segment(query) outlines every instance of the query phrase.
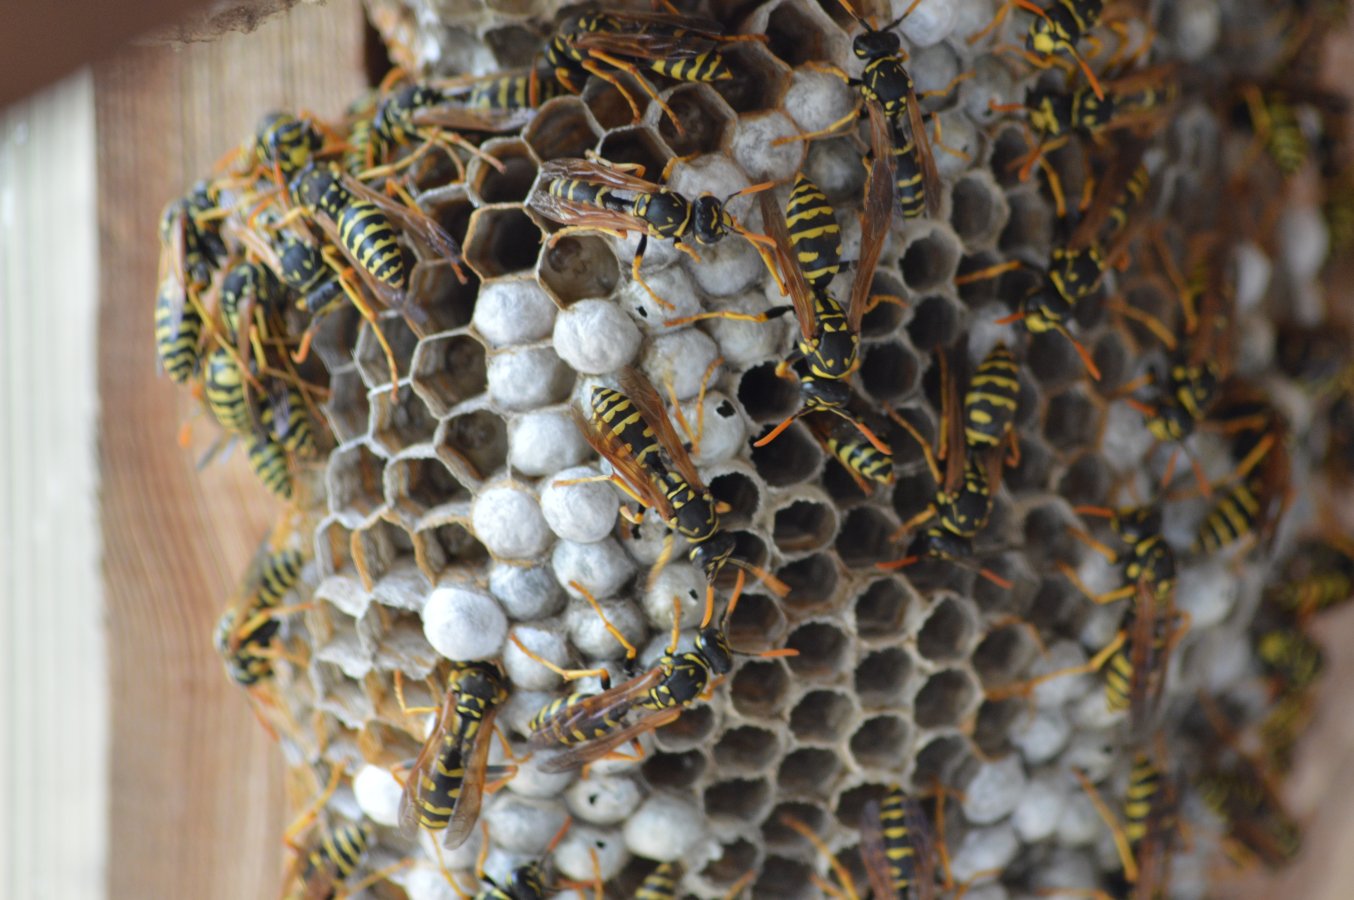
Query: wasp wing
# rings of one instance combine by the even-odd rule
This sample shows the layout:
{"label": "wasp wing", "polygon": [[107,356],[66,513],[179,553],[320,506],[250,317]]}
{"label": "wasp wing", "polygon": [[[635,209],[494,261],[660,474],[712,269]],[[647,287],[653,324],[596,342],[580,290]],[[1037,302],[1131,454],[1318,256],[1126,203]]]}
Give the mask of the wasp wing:
{"label": "wasp wing", "polygon": [[790,242],[786,220],[783,212],[770,191],[761,192],[759,199],[765,231],[774,243],[774,255],[783,280],[788,289],[802,338],[806,342],[812,339],[815,329],[815,319],[813,293]]}
{"label": "wasp wing", "polygon": [[472,832],[479,817],[485,783],[488,776],[488,755],[493,739],[493,725],[497,712],[497,707],[491,706],[486,709],[469,752],[463,752],[464,776],[459,795],[443,838],[443,845],[448,849],[454,849],[462,845]]}
{"label": "wasp wing", "polygon": [[407,774],[398,810],[401,834],[413,840],[418,835],[420,801],[423,795],[425,781],[430,779],[430,769],[439,762],[446,770],[453,770],[460,765],[461,750],[457,747],[452,747],[443,752],[446,744],[445,738],[455,723],[455,695],[448,690],[434,727],[424,743],[419,755]]}
{"label": "wasp wing", "polygon": [[870,122],[872,159],[866,185],[866,192],[861,229],[860,249],[852,284],[848,314],[849,326],[854,334],[859,334],[861,320],[869,301],[875,270],[891,226],[895,192],[895,174],[889,125],[881,107],[875,100],[866,101]]}
{"label": "wasp wing", "polygon": [[863,807],[859,824],[860,838],[860,853],[874,898],[891,898],[896,896],[892,880],[892,875],[885,846],[880,813],[880,805],[876,800],[870,800]]}
{"label": "wasp wing", "polygon": [[636,407],[650,428],[679,473],[698,494],[707,492],[699,473],[691,460],[685,444],[681,440],[654,385],[642,372],[632,367],[627,367],[620,375],[620,385],[622,390]]}
{"label": "wasp wing", "polygon": [[675,720],[682,712],[682,708],[668,708],[658,709],[645,707],[626,726],[584,743],[572,746],[555,755],[551,756],[541,764],[542,771],[554,773],[566,772],[597,761],[629,741],[646,732],[655,730]]}
{"label": "wasp wing", "polygon": [[651,473],[638,463],[628,449],[614,434],[598,426],[575,408],[570,408],[577,426],[594,450],[610,463],[619,478],[626,483],[644,505],[655,510],[664,521],[671,521],[675,515],[671,503],[656,483]]}

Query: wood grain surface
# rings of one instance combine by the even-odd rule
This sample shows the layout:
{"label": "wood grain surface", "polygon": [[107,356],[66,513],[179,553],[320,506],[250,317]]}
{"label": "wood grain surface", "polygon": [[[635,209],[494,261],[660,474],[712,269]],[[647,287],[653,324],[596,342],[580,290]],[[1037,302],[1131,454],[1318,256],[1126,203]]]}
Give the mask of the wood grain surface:
{"label": "wood grain surface", "polygon": [[276,896],[280,869],[283,783],[279,750],[262,732],[239,689],[228,682],[209,636],[225,597],[278,512],[238,452],[198,473],[194,461],[217,430],[199,415],[191,452],[180,447],[176,438],[192,410],[188,395],[156,373],[151,326],[158,251],[156,229],[160,208],[250,133],[263,113],[274,108],[307,108],[332,117],[361,89],[362,12],[357,0],[332,0],[326,7],[300,6],[251,33],[205,44],[129,48],[96,68],[101,303],[98,372],[101,411],[102,489],[113,728],[112,732],[109,893],[112,898],[252,898]]}

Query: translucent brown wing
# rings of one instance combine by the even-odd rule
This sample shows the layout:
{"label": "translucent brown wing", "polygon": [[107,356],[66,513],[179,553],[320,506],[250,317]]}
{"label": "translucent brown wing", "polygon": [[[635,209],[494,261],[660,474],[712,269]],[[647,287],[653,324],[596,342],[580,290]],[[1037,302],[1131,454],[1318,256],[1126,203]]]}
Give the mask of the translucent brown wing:
{"label": "translucent brown wing", "polygon": [[518,131],[536,115],[535,108],[503,109],[481,109],[456,105],[443,105],[433,108],[427,108],[417,111],[413,117],[414,123],[421,126],[432,126],[457,131],[469,131],[497,133]]}
{"label": "translucent brown wing", "polygon": [[574,158],[548,160],[541,166],[541,181],[545,182],[562,179],[579,179],[604,185],[637,194],[653,193],[662,190],[662,186],[616,167],[586,159]]}
{"label": "translucent brown wing", "polygon": [[872,159],[866,187],[859,254],[853,279],[848,312],[848,323],[853,333],[859,334],[861,320],[869,300],[876,267],[891,227],[895,192],[894,161],[889,123],[877,101],[868,100],[866,104],[870,121]]}
{"label": "translucent brown wing", "polygon": [[357,178],[335,169],[334,173],[345,187],[356,197],[369,201],[380,208],[411,237],[419,240],[426,254],[434,259],[449,259],[458,263],[462,259],[460,244],[436,222],[419,209],[412,209],[380,192],[373,190]]}
{"label": "translucent brown wing", "polygon": [[649,225],[641,219],[627,213],[569,199],[550,192],[548,186],[552,181],[574,179],[601,184],[636,195],[661,190],[660,186],[610,168],[597,165],[584,159],[550,160],[542,166],[541,177],[537,187],[528,200],[529,207],[549,219],[567,225],[576,225],[620,232],[636,231],[649,232]]}
{"label": "translucent brown wing", "polygon": [[724,26],[716,20],[679,14],[633,11],[607,11],[607,17],[620,23],[627,34],[654,28],[679,29],[694,37],[699,37],[715,41],[723,40],[726,36]]}
{"label": "translucent brown wing", "polygon": [[656,438],[679,473],[697,493],[705,493],[706,489],[698,471],[692,462],[685,446],[674,428],[661,398],[652,382],[640,371],[632,367],[628,367],[620,373],[619,382],[622,390],[635,406],[653,431]]}
{"label": "translucent brown wing", "polygon": [[1151,720],[1164,687],[1167,646],[1158,649],[1156,638],[1159,626],[1168,627],[1169,612],[1164,613],[1160,607],[1171,605],[1170,597],[1159,598],[1155,597],[1148,580],[1144,578],[1138,581],[1135,602],[1133,628],[1130,636],[1129,655],[1132,669],[1129,694],[1130,721],[1135,734],[1149,734],[1151,727]]}
{"label": "translucent brown wing", "polygon": [[[967,457],[960,400],[960,393],[949,353],[942,348],[937,348],[936,352],[941,371],[941,396],[943,419],[940,425],[942,432],[942,449],[946,463],[943,488],[946,492],[954,493],[962,486]],[[992,453],[999,461],[1002,454]]]}
{"label": "translucent brown wing", "polygon": [[497,712],[497,707],[491,706],[485,710],[482,720],[469,750],[462,748],[464,775],[459,796],[443,838],[443,845],[448,849],[454,849],[462,845],[472,832],[479,817],[485,783],[488,776],[488,754],[493,741],[493,725]]}
{"label": "translucent brown wing", "polygon": [[870,800],[863,807],[859,824],[860,838],[860,851],[866,874],[874,898],[892,898],[896,896],[892,881],[892,875],[885,846],[880,815],[880,805],[876,800]]}
{"label": "translucent brown wing", "polygon": [[649,472],[636,462],[632,454],[616,436],[607,430],[598,427],[575,408],[570,408],[576,425],[594,450],[611,464],[616,473],[634,492],[643,504],[656,511],[664,521],[670,521],[675,514],[670,502],[654,481]]}
{"label": "translucent brown wing", "polygon": [[570,747],[546,759],[541,765],[542,771],[554,773],[566,772],[601,759],[614,750],[642,734],[664,726],[675,720],[682,712],[682,708],[653,709],[643,707],[629,724],[600,738]]}
{"label": "translucent brown wing", "polygon": [[814,300],[812,290],[799,264],[789,239],[788,228],[784,214],[770,191],[764,191],[759,196],[764,229],[775,245],[774,254],[783,280],[787,286],[803,341],[811,341],[815,330]]}
{"label": "translucent brown wing", "polygon": [[419,755],[406,777],[399,806],[400,831],[404,836],[411,839],[416,838],[419,830],[419,800],[421,796],[423,781],[443,750],[445,737],[455,722],[455,695],[449,691],[445,697],[435,725],[424,743]]}
{"label": "translucent brown wing", "polygon": [[908,102],[909,127],[922,176],[927,215],[933,218],[938,214],[941,190],[940,176],[923,118],[920,103],[913,86],[909,85]]}
{"label": "translucent brown wing", "polygon": [[936,876],[937,860],[936,837],[932,830],[929,822],[917,802],[912,797],[903,797],[903,803],[905,815],[904,819],[912,845],[914,865],[911,886],[911,893],[913,900],[933,900],[936,894]]}
{"label": "translucent brown wing", "polygon": [[1104,173],[1098,179],[1090,202],[1066,243],[1067,248],[1074,251],[1087,248],[1098,241],[1102,228],[1111,211],[1120,204],[1136,202],[1134,198],[1127,195],[1128,186],[1140,164],[1147,145],[1145,141],[1129,138],[1115,142],[1115,153]]}
{"label": "translucent brown wing", "polygon": [[580,50],[598,50],[609,54],[641,59],[691,59],[716,48],[718,44],[714,40],[694,34],[677,34],[669,32],[628,32],[596,31],[583,33],[570,38],[570,42]]}

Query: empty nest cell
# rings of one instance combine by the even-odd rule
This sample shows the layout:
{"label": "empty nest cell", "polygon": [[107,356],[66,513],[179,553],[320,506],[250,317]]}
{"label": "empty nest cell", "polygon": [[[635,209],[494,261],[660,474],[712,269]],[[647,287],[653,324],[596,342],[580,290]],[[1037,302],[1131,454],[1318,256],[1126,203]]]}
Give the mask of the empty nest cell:
{"label": "empty nest cell", "polygon": [[840,577],[838,565],[833,557],[826,553],[817,553],[788,564],[776,571],[776,576],[790,588],[790,593],[780,601],[790,614],[800,616],[820,611],[832,605]]}
{"label": "empty nest cell", "polygon": [[867,565],[879,560],[888,559],[892,557],[892,543],[890,536],[895,526],[883,512],[873,507],[864,506],[851,510],[843,523],[836,541],[836,549],[843,562],[852,567]]}
{"label": "empty nest cell", "polygon": [[725,102],[708,84],[682,84],[673,89],[665,100],[683,126],[681,134],[667,115],[659,117],[657,125],[660,137],[676,155],[684,157],[717,152],[724,144],[728,132],[734,123],[734,114]]}
{"label": "empty nest cell", "polygon": [[465,259],[480,277],[486,279],[500,277],[531,269],[535,266],[543,240],[540,228],[519,205],[478,207],[471,216],[464,249]]}
{"label": "empty nest cell", "polygon": [[722,819],[741,824],[752,824],[758,822],[764,817],[772,799],[771,785],[763,779],[733,779],[713,783],[704,792],[705,811],[712,821],[717,822]]}
{"label": "empty nest cell", "polygon": [[413,362],[413,387],[435,417],[444,417],[459,404],[484,392],[487,385],[486,349],[479,341],[467,334],[431,336],[420,343]]}
{"label": "empty nest cell", "polygon": [[645,759],[642,769],[646,781],[654,788],[660,790],[685,790],[695,785],[704,777],[708,764],[706,756],[700,751],[674,752],[654,752]]}
{"label": "empty nest cell", "polygon": [[383,505],[382,475],[385,462],[365,444],[355,444],[337,449],[331,457],[326,478],[330,511],[341,519],[351,528],[356,527],[377,512]]}
{"label": "empty nest cell", "polygon": [[958,724],[966,717],[977,695],[977,690],[972,678],[967,672],[957,669],[947,669],[937,673],[927,680],[914,699],[914,719],[919,727],[936,728]]}
{"label": "empty nest cell", "polygon": [[777,733],[757,726],[746,725],[728,730],[716,742],[713,749],[713,760],[720,769],[735,774],[752,774],[761,772],[771,765],[780,754],[781,743]]}
{"label": "empty nest cell", "polygon": [[484,204],[514,203],[525,201],[537,176],[538,169],[528,144],[520,139],[513,138],[488,141],[480,149],[485,156],[498,162],[496,166],[477,156],[472,162],[466,174],[470,191]]}
{"label": "empty nest cell", "polygon": [[506,424],[501,417],[487,409],[478,409],[453,416],[442,423],[436,437],[438,455],[457,461],[461,466],[467,466],[474,477],[483,480],[502,468],[507,459],[509,445]]}
{"label": "empty nest cell", "polygon": [[777,783],[781,791],[792,796],[807,797],[830,797],[831,787],[841,772],[843,764],[834,750],[806,747],[794,750],[784,757],[778,770]]}
{"label": "empty nest cell", "polygon": [[413,445],[431,442],[438,423],[430,413],[427,407],[412,391],[405,389],[397,391],[378,391],[373,393],[370,414],[370,440],[388,456],[394,456]]}
{"label": "empty nest cell", "polygon": [[838,526],[836,510],[824,497],[799,499],[777,510],[774,517],[773,539],[779,550],[787,554],[797,554],[818,550],[830,543]]}
{"label": "empty nest cell", "polygon": [[898,340],[868,344],[864,349],[860,372],[861,381],[867,393],[882,405],[890,405],[910,394],[915,389],[920,370],[920,362],[913,351]]}
{"label": "empty nest cell", "polygon": [[823,680],[833,680],[845,673],[848,654],[851,648],[846,634],[835,624],[826,622],[816,622],[804,625],[792,632],[787,641],[787,647],[797,651],[798,655],[789,657],[787,661],[792,672],[800,679],[808,681]]}
{"label": "empty nest cell", "polygon": [[904,691],[913,668],[912,661],[905,650],[899,647],[890,647],[868,655],[856,667],[854,675],[855,690],[863,708],[880,708],[903,706],[905,701]]}
{"label": "empty nest cell", "polygon": [[564,158],[582,158],[588,150],[594,149],[600,136],[584,103],[576,97],[561,97],[544,104],[535,117],[523,130],[523,138],[541,161]]}
{"label": "empty nest cell", "polygon": [[884,715],[871,718],[862,723],[851,736],[849,744],[850,751],[859,766],[887,771],[900,771],[910,755],[911,745],[911,730],[906,720],[897,716]]}
{"label": "empty nest cell", "polygon": [[420,519],[431,511],[450,504],[464,504],[470,500],[470,491],[435,457],[407,457],[391,461],[385,473],[387,502],[413,520]]}
{"label": "empty nest cell", "polygon": [[902,632],[913,595],[898,578],[882,578],[871,583],[857,598],[854,611],[856,630],[861,639],[869,641],[894,637]]}
{"label": "empty nest cell", "polygon": [[363,379],[369,388],[377,388],[389,385],[391,380],[389,364],[381,343],[371,331],[375,328],[379,328],[393,352],[399,373],[402,378],[408,375],[408,362],[418,342],[417,337],[401,317],[388,315],[377,319],[375,323],[364,320],[360,328],[354,356]]}
{"label": "empty nest cell", "polygon": [[548,245],[541,257],[537,275],[560,308],[566,308],[578,300],[607,298],[614,290],[619,280],[619,263],[607,242],[601,237],[589,235],[568,235],[552,245]]}
{"label": "empty nest cell", "polygon": [[751,449],[751,460],[758,473],[771,487],[787,487],[805,482],[815,475],[822,464],[823,455],[818,445],[799,424],[794,424],[769,444]]}
{"label": "empty nest cell", "polygon": [[933,661],[941,662],[963,659],[967,654],[971,640],[977,629],[977,624],[973,612],[957,598],[944,598],[937,603],[926,620],[917,636],[917,649],[922,656]]}
{"label": "empty nest cell", "polygon": [[816,690],[808,693],[801,698],[790,714],[790,727],[796,738],[809,743],[835,745],[847,731],[849,725],[855,714],[854,704],[848,695],[834,691]]}

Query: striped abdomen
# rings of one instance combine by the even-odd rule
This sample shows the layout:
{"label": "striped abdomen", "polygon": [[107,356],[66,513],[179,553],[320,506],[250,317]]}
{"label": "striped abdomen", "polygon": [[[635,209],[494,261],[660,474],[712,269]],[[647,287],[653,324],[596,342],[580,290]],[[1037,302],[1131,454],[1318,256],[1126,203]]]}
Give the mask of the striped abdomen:
{"label": "striped abdomen", "polygon": [[891,485],[894,480],[893,460],[890,455],[883,453],[862,437],[855,428],[848,429],[836,429],[826,437],[825,443],[829,451],[842,465],[866,479],[884,485]]}
{"label": "striped abdomen", "polygon": [[223,348],[217,348],[206,357],[204,377],[205,396],[210,410],[221,426],[231,432],[247,435],[252,429],[252,421],[246,397],[246,386],[241,372],[230,352]]}
{"label": "striped abdomen", "polygon": [[628,705],[615,705],[599,710],[592,709],[588,701],[601,695],[583,692],[579,692],[554,700],[538,712],[529,725],[532,732],[528,743],[535,749],[557,746],[572,746],[603,737],[621,727],[621,719],[628,710]]}
{"label": "striped abdomen", "polygon": [[1200,525],[1190,551],[1196,554],[1215,552],[1233,543],[1252,531],[1261,512],[1262,504],[1259,496],[1264,487],[1260,479],[1252,478],[1237,483],[1222,496]]}
{"label": "striped abdomen", "polygon": [[926,213],[926,190],[923,171],[917,149],[915,136],[909,134],[906,142],[893,148],[895,167],[895,192],[901,215],[906,219],[923,217]]}
{"label": "striped abdomen", "polygon": [[549,72],[537,72],[535,79],[535,97],[532,96],[532,76],[528,74],[506,75],[476,83],[465,98],[465,105],[470,108],[485,110],[513,110],[533,108],[563,93],[562,86]]}
{"label": "striped abdomen", "polygon": [[812,182],[802,174],[798,173],[785,212],[790,242],[806,278],[815,289],[823,290],[840,270],[843,247],[840,229],[831,206],[825,194]]}
{"label": "striped abdomen", "polygon": [[315,441],[313,429],[300,391],[293,385],[286,388],[285,402],[268,404],[261,416],[261,422],[273,437],[286,451],[304,456],[312,456],[315,452]]}
{"label": "striped abdomen", "polygon": [[646,876],[633,896],[633,900],[673,900],[677,895],[677,888],[679,868],[677,864],[672,862],[664,862]]}
{"label": "striped abdomen", "polygon": [[349,823],[324,833],[319,844],[308,856],[306,869],[302,877],[304,881],[309,881],[321,870],[332,873],[336,880],[342,881],[349,877],[361,863],[369,847],[373,834],[371,827],[365,823],[361,825]]}
{"label": "striped abdomen", "polygon": [[997,344],[986,356],[975,371],[964,397],[965,441],[970,447],[981,448],[995,447],[1005,439],[1012,429],[1018,406],[1019,386],[1017,363],[1011,351],[1003,344]]}
{"label": "striped abdomen", "polygon": [[454,734],[449,730],[443,737],[439,754],[423,772],[419,791],[416,796],[417,816],[420,826],[431,831],[442,830],[448,826],[462,791],[466,772],[464,758]]}
{"label": "striped abdomen", "polygon": [[689,82],[709,82],[733,79],[733,73],[720,53],[716,50],[711,49],[692,57],[672,60],[648,60],[648,67],[658,74],[675,80]]}
{"label": "striped abdomen", "polygon": [[1125,835],[1134,848],[1153,830],[1159,831],[1169,827],[1170,823],[1162,821],[1163,805],[1162,776],[1147,754],[1140,752],[1135,755],[1125,800]]}
{"label": "striped abdomen", "polygon": [[262,564],[257,598],[260,605],[267,606],[279,605],[283,597],[298,581],[304,561],[303,553],[294,549],[288,549],[267,555]]}
{"label": "striped abdomen", "polygon": [[395,230],[386,214],[373,203],[351,197],[334,220],[344,247],[362,267],[380,282],[398,290],[403,290],[406,285],[407,275],[403,254],[399,246]]}
{"label": "striped abdomen", "polygon": [[890,881],[900,897],[904,895],[915,878],[916,866],[914,841],[908,826],[905,796],[900,788],[894,788],[884,797],[880,809],[880,823],[885,854],[888,864]]}
{"label": "striped abdomen", "polygon": [[629,398],[617,391],[602,387],[594,388],[591,399],[593,419],[602,425],[624,445],[637,464],[649,471],[662,474],[666,471],[659,455],[659,445],[653,431]]}
{"label": "striped abdomen", "polygon": [[199,347],[203,322],[198,312],[179,292],[172,280],[167,280],[157,295],[155,310],[155,330],[157,353],[163,369],[174,383],[183,384],[197,373],[201,363]]}
{"label": "striped abdomen", "polygon": [[264,486],[273,494],[283,499],[291,499],[294,486],[288,463],[287,453],[280,444],[266,436],[249,436],[246,445],[249,464]]}

